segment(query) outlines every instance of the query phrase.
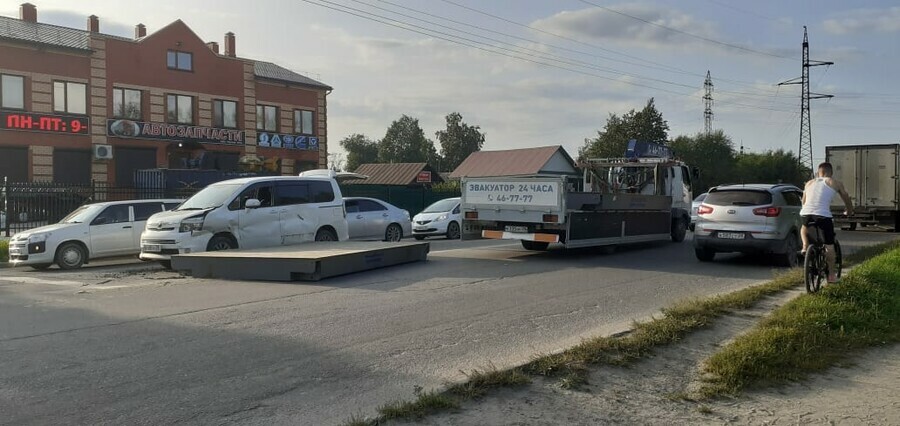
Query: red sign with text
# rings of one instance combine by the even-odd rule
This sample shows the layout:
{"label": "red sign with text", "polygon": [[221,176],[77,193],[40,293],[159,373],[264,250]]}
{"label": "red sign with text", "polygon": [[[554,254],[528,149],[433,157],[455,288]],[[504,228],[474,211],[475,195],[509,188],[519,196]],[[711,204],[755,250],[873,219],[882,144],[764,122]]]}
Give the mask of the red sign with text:
{"label": "red sign with text", "polygon": [[432,175],[430,171],[420,171],[417,176],[417,183],[428,183],[432,182]]}
{"label": "red sign with text", "polygon": [[89,117],[78,116],[56,115],[22,112],[0,111],[0,130],[9,130],[42,132],[62,134],[76,134],[85,135],[89,134],[90,128]]}

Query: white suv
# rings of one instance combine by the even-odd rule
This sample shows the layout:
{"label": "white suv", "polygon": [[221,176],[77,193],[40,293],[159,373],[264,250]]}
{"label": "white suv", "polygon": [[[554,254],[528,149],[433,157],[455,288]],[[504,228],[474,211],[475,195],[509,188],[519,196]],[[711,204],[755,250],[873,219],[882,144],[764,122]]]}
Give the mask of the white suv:
{"label": "white suv", "polygon": [[262,248],[316,241],[343,241],[348,239],[348,228],[342,195],[336,180],[337,174],[329,170],[313,170],[294,176],[241,178],[212,184],[199,192],[172,211],[158,214],[151,217],[141,238],[141,260],[157,261],[169,268],[171,255],[220,250]]}
{"label": "white suv", "polygon": [[14,266],[27,265],[37,269],[46,269],[55,263],[62,269],[75,269],[97,258],[133,255],[140,253],[140,236],[146,222],[153,214],[171,209],[181,204],[183,200],[171,199],[138,200],[97,203],[81,206],[57,223],[36,228],[14,235],[9,243],[9,263]]}

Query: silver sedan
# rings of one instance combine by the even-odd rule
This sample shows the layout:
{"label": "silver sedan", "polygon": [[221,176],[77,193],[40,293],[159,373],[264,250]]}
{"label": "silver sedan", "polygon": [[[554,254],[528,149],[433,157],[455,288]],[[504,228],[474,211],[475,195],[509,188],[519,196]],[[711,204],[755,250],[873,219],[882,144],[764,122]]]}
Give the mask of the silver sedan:
{"label": "silver sedan", "polygon": [[383,201],[374,198],[354,197],[343,197],[347,213],[347,219],[350,239],[378,239],[386,241],[399,241],[403,238],[412,234],[411,221],[409,212]]}

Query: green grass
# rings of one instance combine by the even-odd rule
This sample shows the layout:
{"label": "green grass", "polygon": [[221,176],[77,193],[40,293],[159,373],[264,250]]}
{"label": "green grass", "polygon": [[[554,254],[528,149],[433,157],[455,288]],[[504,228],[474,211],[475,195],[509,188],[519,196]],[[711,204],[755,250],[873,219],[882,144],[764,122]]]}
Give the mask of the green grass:
{"label": "green grass", "polygon": [[870,246],[864,247],[851,254],[844,257],[844,264],[845,266],[857,264],[868,259],[889,251],[900,248],[900,239],[898,239]]}
{"label": "green grass", "polygon": [[900,249],[895,249],[871,259],[858,266],[837,285],[824,287],[818,294],[801,296],[776,310],[752,330],[711,356],[706,363],[706,371],[711,374],[699,393],[704,397],[734,395],[745,389],[786,383],[807,378],[810,374],[848,362],[856,352],[869,347],[900,342]]}
{"label": "green grass", "polygon": [[7,240],[0,240],[0,262],[4,263],[8,262],[8,244],[9,244]]}
{"label": "green grass", "polygon": [[419,419],[427,415],[442,411],[459,407],[459,400],[446,394],[433,391],[423,393],[419,393],[416,399],[412,401],[396,401],[385,405],[379,408],[380,419],[375,420],[375,425],[384,420],[401,419],[406,420]]}
{"label": "green grass", "polygon": [[474,370],[470,373],[464,373],[467,377],[466,381],[462,383],[452,385],[446,390],[451,394],[458,396],[464,399],[476,399],[486,394],[489,390],[504,387],[511,387],[529,384],[532,380],[518,368],[503,370],[497,370],[494,366],[490,366],[489,368],[483,371]]}
{"label": "green grass", "polygon": [[662,316],[646,322],[636,323],[632,331],[624,336],[612,337],[598,337],[587,340],[572,348],[560,353],[540,356],[523,367],[525,372],[537,375],[560,377],[565,379],[564,385],[580,375],[579,385],[584,384],[588,365],[610,365],[623,366],[645,356],[656,347],[678,341],[690,332],[707,325],[715,318],[729,312],[750,307],[763,298],[802,284],[800,270],[794,270],[778,277],[771,282],[711,298],[685,301],[663,310]]}

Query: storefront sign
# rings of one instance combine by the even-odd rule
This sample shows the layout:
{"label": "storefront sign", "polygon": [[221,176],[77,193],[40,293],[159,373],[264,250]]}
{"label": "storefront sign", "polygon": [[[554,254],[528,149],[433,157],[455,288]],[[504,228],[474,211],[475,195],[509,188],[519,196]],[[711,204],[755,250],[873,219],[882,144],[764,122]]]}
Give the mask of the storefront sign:
{"label": "storefront sign", "polygon": [[432,176],[431,171],[420,171],[417,176],[417,183],[428,183],[432,182]]}
{"label": "storefront sign", "polygon": [[84,135],[89,134],[90,128],[89,118],[82,116],[74,116],[43,114],[20,112],[0,111],[0,130],[10,130],[42,132],[65,134],[80,134]]}
{"label": "storefront sign", "polygon": [[318,138],[306,136],[285,134],[279,134],[264,132],[258,133],[258,146],[263,147],[270,147],[287,149],[306,150],[318,150]]}
{"label": "storefront sign", "polygon": [[143,122],[120,119],[108,119],[107,124],[108,136],[131,138],[189,141],[203,143],[241,145],[245,143],[245,132],[241,130],[162,123]]}

